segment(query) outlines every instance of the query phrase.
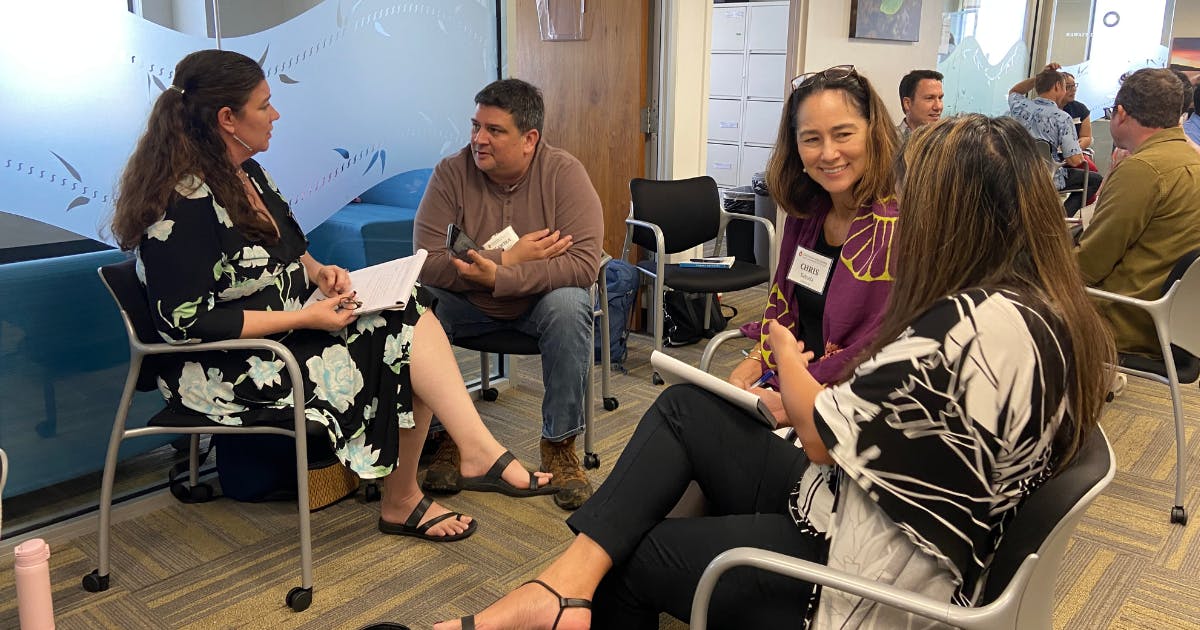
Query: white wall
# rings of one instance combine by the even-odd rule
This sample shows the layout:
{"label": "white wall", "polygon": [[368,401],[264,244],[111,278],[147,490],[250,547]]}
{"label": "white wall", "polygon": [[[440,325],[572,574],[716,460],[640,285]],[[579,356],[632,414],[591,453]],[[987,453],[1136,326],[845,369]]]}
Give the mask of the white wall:
{"label": "white wall", "polygon": [[705,174],[708,85],[708,56],[711,26],[711,4],[696,0],[675,0],[667,3],[672,13],[668,19],[667,49],[664,61],[669,65],[664,78],[668,85],[667,96],[660,108],[664,136],[667,144],[660,159],[663,166],[661,176],[666,179],[682,179]]}
{"label": "white wall", "polygon": [[889,108],[893,120],[898,122],[902,114],[897,92],[900,79],[912,69],[936,69],[937,50],[941,29],[942,3],[931,0],[924,0],[922,14],[919,41],[915,43],[854,39],[849,39],[850,0],[809,0],[808,19],[803,31],[803,55],[800,62],[805,72],[816,71],[840,64],[853,64],[859,72],[870,80]]}

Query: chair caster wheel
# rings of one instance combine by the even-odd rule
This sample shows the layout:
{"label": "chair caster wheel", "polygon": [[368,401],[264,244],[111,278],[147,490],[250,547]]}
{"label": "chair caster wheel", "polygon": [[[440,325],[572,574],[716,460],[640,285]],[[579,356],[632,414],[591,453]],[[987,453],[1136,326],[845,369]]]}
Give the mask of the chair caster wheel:
{"label": "chair caster wheel", "polygon": [[605,410],[609,411],[616,410],[619,406],[619,401],[614,397],[605,397],[603,400],[603,406]]}
{"label": "chair caster wheel", "polygon": [[597,469],[600,464],[599,456],[595,453],[586,453],[583,462],[584,468],[589,469]]}
{"label": "chair caster wheel", "polygon": [[312,588],[294,587],[288,593],[286,597],[286,605],[295,612],[302,612],[310,606],[312,601]]}
{"label": "chair caster wheel", "polygon": [[480,395],[481,399],[489,402],[497,400],[498,396],[498,390],[495,388],[487,388],[481,390]]}
{"label": "chair caster wheel", "polygon": [[1188,518],[1185,508],[1181,506],[1174,506],[1171,510],[1170,522],[1186,526]]}
{"label": "chair caster wheel", "polygon": [[381,498],[381,490],[379,484],[372,482],[365,484],[363,496],[364,502],[369,503],[379,501]]}
{"label": "chair caster wheel", "polygon": [[665,382],[660,375],[656,371],[652,375],[652,383],[655,385],[663,385]]}
{"label": "chair caster wheel", "polygon": [[100,576],[97,569],[83,577],[82,582],[82,586],[85,591],[93,593],[106,591],[109,587],[109,575]]}
{"label": "chair caster wheel", "polygon": [[36,432],[40,438],[54,438],[57,434],[56,422],[50,421],[43,421],[36,424]]}
{"label": "chair caster wheel", "polygon": [[190,435],[184,435],[172,440],[169,444],[177,453],[189,453],[190,449]]}
{"label": "chair caster wheel", "polygon": [[214,499],[214,492],[212,486],[206,483],[201,483],[194,486],[190,486],[185,482],[176,482],[171,484],[170,489],[171,493],[181,502],[187,504],[202,503],[210,501]]}
{"label": "chair caster wheel", "polygon": [[1114,392],[1108,391],[1105,397],[1105,402],[1108,403],[1112,403],[1115,398]]}

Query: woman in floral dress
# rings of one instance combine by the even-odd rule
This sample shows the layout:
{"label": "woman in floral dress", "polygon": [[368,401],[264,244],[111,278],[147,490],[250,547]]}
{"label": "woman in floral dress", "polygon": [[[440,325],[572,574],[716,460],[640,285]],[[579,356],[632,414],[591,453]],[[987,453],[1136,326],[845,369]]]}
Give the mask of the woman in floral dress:
{"label": "woman in floral dress", "polygon": [[[268,148],[272,127],[279,115],[270,102],[270,88],[258,63],[241,54],[210,49],[188,55],[177,65],[172,85],[156,100],[147,127],[122,176],[111,229],[120,246],[137,252],[137,266],[159,334],[169,343],[183,344],[226,339],[268,337],[287,345],[303,368],[306,418],[324,426],[339,458],[362,478],[384,478],[380,525],[382,532],[442,541],[459,540],[476,531],[475,521],[424,498],[416,482],[417,460],[434,412],[462,447],[462,475],[484,479],[500,491],[520,497],[546,493],[549,474],[528,472],[487,432],[469,399],[447,340],[432,311],[429,295],[418,285],[405,309],[358,317],[347,271],[317,262],[306,252],[307,241],[271,177],[251,156]],[[181,355],[158,366],[158,386],[168,404],[226,425],[276,423],[291,416],[291,386],[282,361],[268,351],[250,353],[212,352]],[[302,306],[315,287],[333,298]]]}

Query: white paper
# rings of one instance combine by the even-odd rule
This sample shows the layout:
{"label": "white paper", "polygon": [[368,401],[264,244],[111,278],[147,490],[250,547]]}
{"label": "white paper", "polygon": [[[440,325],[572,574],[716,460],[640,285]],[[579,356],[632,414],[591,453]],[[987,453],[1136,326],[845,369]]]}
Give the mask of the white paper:
{"label": "white paper", "polygon": [[756,420],[773,430],[778,426],[772,413],[759,397],[751,392],[740,388],[726,381],[658,351],[653,351],[651,357],[652,367],[667,384],[693,384],[719,396],[745,411]]}
{"label": "white paper", "polygon": [[518,242],[519,238],[514,229],[509,225],[502,230],[491,236],[481,247],[485,250],[501,250],[506,251]]}
{"label": "white paper", "polygon": [[[365,315],[391,309],[403,309],[407,303],[427,256],[426,250],[419,248],[414,255],[382,263],[350,272],[351,287],[356,293],[355,298],[363,303],[356,310],[357,315]],[[305,306],[327,298],[318,288],[308,299]]]}

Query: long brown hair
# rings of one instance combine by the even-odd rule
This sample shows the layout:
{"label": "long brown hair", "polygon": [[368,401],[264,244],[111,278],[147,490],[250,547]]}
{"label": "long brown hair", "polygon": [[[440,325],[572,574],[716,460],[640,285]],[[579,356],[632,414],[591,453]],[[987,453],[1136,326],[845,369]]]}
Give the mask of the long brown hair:
{"label": "long brown hair", "polygon": [[787,213],[800,218],[807,217],[815,201],[831,202],[830,195],[805,172],[797,145],[796,134],[800,107],[808,97],[825,90],[838,90],[867,122],[866,171],[854,185],[853,192],[856,207],[862,207],[891,196],[894,190],[894,176],[892,165],[899,141],[897,133],[888,116],[885,105],[866,77],[852,71],[848,76],[830,80],[821,75],[814,76],[810,82],[790,94],[783,108],[775,145],[767,166],[766,177],[767,186],[776,203]]}
{"label": "long brown hair", "polygon": [[112,234],[122,249],[128,250],[139,246],[147,228],[161,219],[180,182],[192,181],[197,188],[202,181],[225,208],[235,226],[251,240],[273,244],[278,236],[270,223],[251,206],[238,175],[238,167],[230,162],[225,142],[218,131],[217,113],[226,106],[237,114],[244,107],[251,93],[265,78],[262,68],[252,59],[236,52],[204,49],[187,55],[176,66],[172,85],[157,98],[148,120],[146,130],[139,140],[120,178],[111,225]]}
{"label": "long brown hair", "polygon": [[896,163],[902,213],[892,247],[898,263],[889,304],[872,348],[863,355],[868,357],[902,334],[909,324],[938,300],[969,287],[1009,288],[1044,301],[1061,319],[1070,336],[1068,390],[1069,413],[1058,433],[1062,461],[1070,461],[1087,432],[1096,425],[1107,391],[1109,371],[1104,365],[1114,362],[1115,352],[1110,332],[1088,298],[1068,238],[1062,206],[1050,180],[1038,166],[1038,153],[1030,134],[1013,118],[968,114],[942,120],[915,130]]}

